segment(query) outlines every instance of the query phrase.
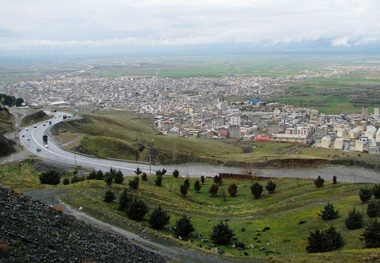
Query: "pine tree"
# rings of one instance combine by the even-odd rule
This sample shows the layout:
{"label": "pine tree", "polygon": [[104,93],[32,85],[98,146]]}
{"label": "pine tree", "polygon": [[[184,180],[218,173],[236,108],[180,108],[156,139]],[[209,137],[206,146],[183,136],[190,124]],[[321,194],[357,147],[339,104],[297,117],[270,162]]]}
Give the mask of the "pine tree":
{"label": "pine tree", "polygon": [[228,188],[228,192],[231,197],[235,197],[237,193],[238,189],[237,191],[238,186],[234,183],[231,183]]}
{"label": "pine tree", "polygon": [[215,184],[218,184],[219,186],[222,185],[222,177],[221,176],[215,175],[213,179]]}
{"label": "pine tree", "polygon": [[41,173],[39,177],[40,183],[42,184],[57,185],[60,183],[61,175],[59,171],[51,169],[51,170],[46,171]]}
{"label": "pine tree", "polygon": [[201,183],[204,184],[205,182],[205,176],[202,175],[201,178]]}
{"label": "pine tree", "polygon": [[210,234],[210,238],[216,246],[217,245],[228,245],[234,235],[233,231],[229,228],[228,224],[226,223],[224,224],[221,220],[221,222],[214,226]]}
{"label": "pine tree", "polygon": [[112,191],[108,190],[105,194],[103,198],[104,202],[110,203],[114,201],[116,198],[115,194]]}
{"label": "pine tree", "polygon": [[327,248],[327,242],[326,237],[323,233],[323,232],[318,229],[313,232],[310,232],[308,239],[308,244],[306,248],[306,250],[308,253],[312,253],[325,252]]}
{"label": "pine tree", "polygon": [[175,236],[187,239],[194,230],[195,230],[188,216],[184,215],[183,214],[182,218],[178,219],[176,222],[174,229]]}
{"label": "pine tree", "polygon": [[372,191],[373,194],[375,198],[380,199],[380,184],[377,184],[373,186]]}
{"label": "pine tree", "polygon": [[366,212],[369,217],[372,218],[378,217],[380,214],[380,202],[377,200],[372,200],[368,202],[367,210]]}
{"label": "pine tree", "polygon": [[258,182],[254,183],[251,187],[251,192],[253,195],[255,199],[259,199],[260,198],[263,191],[263,188],[261,184],[257,183]]}
{"label": "pine tree", "polygon": [[147,181],[148,179],[148,177],[146,173],[142,173],[141,177],[143,181]]}
{"label": "pine tree", "polygon": [[129,218],[136,221],[142,221],[145,215],[148,211],[148,208],[146,204],[141,200],[139,200],[135,198],[129,204],[126,210],[126,213]]}
{"label": "pine tree", "polygon": [[333,179],[333,184],[337,184],[337,178],[334,174]]}
{"label": "pine tree", "polygon": [[180,193],[185,197],[187,195],[189,188],[185,185],[184,184],[180,186]]}
{"label": "pine tree", "polygon": [[363,215],[354,208],[353,210],[349,212],[348,216],[345,220],[345,225],[348,230],[352,230],[362,228],[363,226]]}
{"label": "pine tree", "polygon": [[114,174],[107,172],[104,177],[104,181],[105,181],[107,186],[111,186],[112,184],[112,182],[114,178]]}
{"label": "pine tree", "polygon": [[196,180],[194,184],[194,189],[198,194],[201,188],[201,184],[199,180]]}
{"label": "pine tree", "polygon": [[119,200],[119,205],[118,210],[123,211],[125,211],[128,206],[128,204],[131,200],[127,193],[127,189],[125,188],[122,194],[120,195]]}
{"label": "pine tree", "polygon": [[317,214],[324,220],[333,220],[339,217],[339,211],[334,209],[334,207],[332,203],[328,203],[324,208],[325,209],[321,210],[321,214]]}
{"label": "pine tree", "polygon": [[179,172],[176,168],[173,172],[173,176],[174,178],[178,178],[179,176]]}
{"label": "pine tree", "polygon": [[122,172],[121,171],[120,169],[114,176],[114,180],[116,184],[122,184],[124,180],[124,176]]}
{"label": "pine tree", "polygon": [[96,174],[96,180],[104,180],[105,175],[104,174],[102,170],[98,170]]}
{"label": "pine tree", "polygon": [[134,171],[137,176],[139,176],[142,172],[142,171],[138,166],[135,171]]}
{"label": "pine tree", "polygon": [[213,198],[214,197],[217,195],[219,188],[218,184],[212,184],[209,189],[209,192]]}
{"label": "pine tree", "polygon": [[271,194],[275,191],[277,185],[273,181],[269,181],[266,186],[266,190]]}
{"label": "pine tree", "polygon": [[129,180],[128,186],[129,185],[131,189],[133,189],[137,190],[139,187],[139,180],[138,176],[136,176],[132,179],[134,180]]}
{"label": "pine tree", "polygon": [[372,189],[368,188],[360,188],[359,193],[360,201],[361,199],[362,203],[367,203],[370,199],[372,195]]}
{"label": "pine tree", "polygon": [[187,176],[184,181],[184,185],[188,188],[190,188],[190,180],[188,176]]}
{"label": "pine tree", "polygon": [[153,229],[157,229],[160,230],[164,228],[169,222],[170,221],[170,217],[166,212],[162,210],[161,206],[157,207],[159,208],[154,209],[154,210],[149,216],[148,222]]}
{"label": "pine tree", "polygon": [[318,177],[318,178],[314,180],[314,185],[319,188],[320,186],[321,188],[324,184],[324,179],[319,176]]}
{"label": "pine tree", "polygon": [[365,243],[365,247],[368,248],[379,248],[380,246],[380,222],[376,219],[374,220],[372,220],[366,225],[364,233],[361,235],[364,237]]}
{"label": "pine tree", "polygon": [[328,239],[328,251],[336,250],[344,245],[344,242],[342,237],[340,233],[336,231],[336,229],[332,226],[329,227],[324,233],[326,236],[327,241]]}
{"label": "pine tree", "polygon": [[157,173],[156,171],[156,179],[154,181],[157,186],[161,186],[162,185],[162,181],[163,177],[161,173]]}

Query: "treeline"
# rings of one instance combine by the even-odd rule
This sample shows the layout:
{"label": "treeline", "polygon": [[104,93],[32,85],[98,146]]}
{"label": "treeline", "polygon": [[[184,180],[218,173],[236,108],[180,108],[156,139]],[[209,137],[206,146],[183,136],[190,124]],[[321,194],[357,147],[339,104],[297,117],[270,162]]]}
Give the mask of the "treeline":
{"label": "treeline", "polygon": [[24,99],[22,98],[17,98],[14,96],[9,95],[0,93],[0,101],[2,105],[10,107],[14,106],[18,107],[21,106],[24,101]]}

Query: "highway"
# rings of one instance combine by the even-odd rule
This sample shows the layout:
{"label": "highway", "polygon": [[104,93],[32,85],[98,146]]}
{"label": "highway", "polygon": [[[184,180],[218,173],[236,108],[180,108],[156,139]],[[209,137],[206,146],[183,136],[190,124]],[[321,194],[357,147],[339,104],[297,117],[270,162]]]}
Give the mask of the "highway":
{"label": "highway", "polygon": [[[240,173],[241,169],[237,167],[225,167],[194,163],[183,164],[179,165],[157,165],[146,163],[142,163],[119,161],[107,159],[102,159],[86,156],[61,149],[55,141],[49,136],[47,149],[41,137],[47,133],[50,127],[64,120],[61,116],[70,114],[63,112],[58,112],[54,113],[46,112],[48,114],[54,114],[54,117],[47,121],[41,122],[31,126],[25,127],[19,132],[20,142],[26,150],[43,159],[74,167],[79,166],[85,168],[106,171],[112,168],[122,171],[124,175],[133,175],[137,167],[147,174],[155,174],[155,171],[165,168],[168,174],[172,173],[176,169],[180,172],[180,176],[198,177],[202,176],[214,176],[221,172],[224,173]],[[326,180],[331,180],[334,175],[338,177],[338,181],[360,183],[365,182],[380,183],[380,174],[379,172],[358,167],[347,167],[339,166],[328,166],[308,168],[298,168],[262,169],[260,175],[267,177],[282,177],[305,178],[316,179],[319,175]],[[37,148],[42,149],[37,152]],[[48,124],[51,120],[51,125]]]}

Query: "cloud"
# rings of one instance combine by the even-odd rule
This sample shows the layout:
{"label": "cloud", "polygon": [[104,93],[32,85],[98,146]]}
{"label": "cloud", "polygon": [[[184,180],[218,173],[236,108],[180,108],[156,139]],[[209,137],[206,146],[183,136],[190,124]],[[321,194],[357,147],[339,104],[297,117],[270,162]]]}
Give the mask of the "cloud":
{"label": "cloud", "polygon": [[6,1],[2,5],[3,14],[0,18],[0,23],[4,31],[9,33],[3,36],[0,45],[1,50],[36,48],[79,47],[99,47],[131,45],[162,46],[212,44],[225,44],[248,43],[264,45],[276,45],[326,40],[333,46],[355,46],[380,42],[380,0],[310,0],[306,1],[290,0],[237,0],[233,1],[221,0],[182,0],[141,0],[137,1],[117,0],[71,0],[61,1],[39,0],[30,1],[18,0]]}

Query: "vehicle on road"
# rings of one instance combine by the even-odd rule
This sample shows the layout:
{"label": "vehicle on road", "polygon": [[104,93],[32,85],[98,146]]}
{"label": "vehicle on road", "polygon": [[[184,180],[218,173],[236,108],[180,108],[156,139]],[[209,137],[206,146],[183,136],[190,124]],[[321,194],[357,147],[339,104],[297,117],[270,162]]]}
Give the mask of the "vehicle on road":
{"label": "vehicle on road", "polygon": [[48,146],[46,143],[45,148],[49,148],[49,144]]}
{"label": "vehicle on road", "polygon": [[34,128],[37,128],[37,125],[35,125]]}
{"label": "vehicle on road", "polygon": [[36,151],[39,152],[41,151],[41,148],[36,148]]}

